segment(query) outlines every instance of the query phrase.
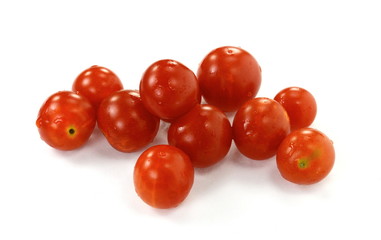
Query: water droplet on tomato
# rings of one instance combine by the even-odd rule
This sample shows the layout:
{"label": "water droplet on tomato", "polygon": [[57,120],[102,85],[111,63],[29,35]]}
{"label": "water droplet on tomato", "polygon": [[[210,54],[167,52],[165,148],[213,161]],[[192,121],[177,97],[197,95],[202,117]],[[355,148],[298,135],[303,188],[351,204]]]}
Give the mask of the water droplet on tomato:
{"label": "water droplet on tomato", "polygon": [[176,89],[176,80],[172,79],[171,78],[168,82],[168,87],[173,91],[177,90]]}
{"label": "water droplet on tomato", "polygon": [[62,123],[64,121],[60,118],[56,118],[55,120],[54,118],[54,122],[53,120],[54,124],[58,124],[57,125]]}
{"label": "water droplet on tomato", "polygon": [[154,91],[154,93],[155,97],[160,98],[163,96],[163,87],[161,86],[157,86],[157,87]]}

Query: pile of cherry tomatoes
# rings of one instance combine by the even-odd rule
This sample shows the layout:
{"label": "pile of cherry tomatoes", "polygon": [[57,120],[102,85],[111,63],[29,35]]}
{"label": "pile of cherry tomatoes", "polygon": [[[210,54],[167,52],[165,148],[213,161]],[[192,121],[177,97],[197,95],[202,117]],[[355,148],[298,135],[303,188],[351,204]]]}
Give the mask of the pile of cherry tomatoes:
{"label": "pile of cherry tomatoes", "polygon": [[[332,141],[320,131],[308,127],[315,119],[317,108],[313,95],[305,89],[298,87],[292,87],[281,90],[273,99],[256,96],[262,82],[261,69],[255,58],[249,52],[237,47],[220,47],[210,52],[202,61],[196,74],[178,61],[168,59],[157,61],[148,67],[141,78],[139,90],[124,90],[122,83],[115,73],[105,67],[93,66],[79,74],[72,86],[72,91],[60,91],[50,96],[41,107],[36,122],[41,138],[52,147],[61,150],[74,150],[84,145],[97,125],[111,146],[117,150],[128,153],[143,150],[135,165],[133,178],[136,192],[144,202],[155,208],[169,208],[177,206],[188,196],[194,182],[194,168],[205,168],[213,165],[222,160],[227,155],[233,141],[240,152],[248,158],[255,160],[264,160],[276,156],[276,163],[280,173],[286,180],[298,184],[313,184],[325,178],[333,167],[335,154]],[[158,145],[144,149],[156,136],[161,120],[170,123],[167,135],[168,144]],[[235,112],[234,120],[231,124],[224,112]],[[201,104],[202,96],[207,104]]]}

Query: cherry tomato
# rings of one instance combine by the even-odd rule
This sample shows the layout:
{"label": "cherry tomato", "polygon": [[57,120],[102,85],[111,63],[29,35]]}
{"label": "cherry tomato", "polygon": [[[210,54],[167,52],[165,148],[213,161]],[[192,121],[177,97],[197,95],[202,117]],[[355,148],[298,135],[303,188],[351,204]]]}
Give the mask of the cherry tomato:
{"label": "cherry tomato", "polygon": [[297,184],[312,184],[320,181],[327,176],[333,167],[335,159],[335,153],[332,141],[324,134],[316,129],[308,128],[301,128],[290,133],[283,141],[279,147],[276,158],[277,166],[284,179]]}
{"label": "cherry tomato", "polygon": [[81,72],[75,80],[71,89],[78,94],[82,95],[89,99],[93,106],[97,109],[102,100],[107,97],[112,93],[119,90],[123,89],[122,83],[116,74],[109,69],[99,66],[95,65]]}
{"label": "cherry tomato", "polygon": [[192,187],[194,179],[194,169],[188,156],[181,150],[173,146],[167,145],[158,145],[149,148],[141,154],[136,163],[134,170],[134,181],[135,189],[140,198],[149,205],[156,208],[170,208],[178,206],[188,195]]}
{"label": "cherry tomato", "polygon": [[178,147],[188,154],[192,162],[194,167],[199,167],[201,168],[210,166],[218,162],[224,158],[228,152],[230,148],[232,140],[232,131],[230,123],[225,114],[217,108],[211,105],[202,105],[198,104],[190,111],[181,117],[172,122],[168,131],[168,140],[169,144]]}
{"label": "cherry tomato", "polygon": [[299,129],[300,128],[307,127],[312,124],[315,118],[317,110],[317,105],[315,100],[312,94],[306,90],[302,88],[298,87],[291,87],[284,89],[277,94],[274,99],[280,103],[286,110],[290,119],[291,130]]}
{"label": "cherry tomato", "polygon": [[158,131],[160,120],[146,110],[142,102],[138,91],[124,90],[112,93],[110,96],[103,100],[99,107],[97,116],[98,126],[112,147],[123,152],[133,152],[145,146],[153,141]]}
{"label": "cherry tomato", "polygon": [[182,64],[174,60],[161,60],[152,64],[144,73],[140,83],[140,93],[144,104],[151,113],[166,121],[170,121],[184,114],[201,101],[201,97],[197,79],[194,73],[188,68]]}
{"label": "cherry tomato", "polygon": [[204,58],[199,67],[197,74],[202,95],[207,103],[211,104],[226,112],[236,111],[242,104],[256,96],[261,84],[261,69],[254,57],[246,51],[237,47],[226,46],[218,48],[212,51]]}
{"label": "cherry tomato", "polygon": [[61,150],[72,150],[81,147],[89,138],[92,133],[96,123],[96,116],[94,108],[88,100],[84,97],[69,91],[60,91],[50,96],[40,108],[36,122],[41,138],[49,145],[54,148]]}
{"label": "cherry tomato", "polygon": [[238,150],[247,157],[256,160],[262,160],[267,159],[275,155],[280,144],[290,131],[290,125],[287,113],[281,105],[274,100],[267,98],[254,98],[245,103],[237,112],[234,118],[233,125],[233,137]]}

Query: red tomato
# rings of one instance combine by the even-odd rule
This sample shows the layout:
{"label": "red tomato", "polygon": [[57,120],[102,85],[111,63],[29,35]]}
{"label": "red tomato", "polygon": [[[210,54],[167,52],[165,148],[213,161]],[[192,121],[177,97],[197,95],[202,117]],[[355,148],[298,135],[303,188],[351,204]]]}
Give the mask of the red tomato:
{"label": "red tomato", "polygon": [[135,189],[140,198],[149,205],[156,208],[170,208],[178,206],[188,195],[192,187],[194,179],[194,169],[188,156],[182,151],[174,146],[164,145],[158,145],[150,148],[143,152],[137,161],[134,170],[134,181]]}
{"label": "red tomato", "polygon": [[181,117],[172,122],[168,131],[168,140],[169,144],[178,147],[188,154],[192,162],[194,167],[208,167],[218,162],[224,158],[228,152],[230,148],[232,140],[232,131],[230,123],[225,114],[217,108],[211,105],[202,105],[198,104],[190,111]]}
{"label": "red tomato", "polygon": [[301,128],[290,133],[283,141],[279,147],[276,158],[277,166],[284,179],[297,184],[312,184],[320,181],[326,177],[333,167],[335,159],[335,153],[332,141],[324,134],[316,129],[308,128]]}
{"label": "red tomato", "polygon": [[262,160],[267,159],[275,155],[280,144],[290,131],[290,125],[287,113],[281,105],[274,100],[266,98],[255,98],[245,103],[237,112],[234,118],[233,125],[233,137],[238,150],[247,157],[256,160]]}
{"label": "red tomato", "polygon": [[315,118],[317,110],[317,105],[315,100],[312,94],[306,90],[302,88],[298,87],[290,87],[285,89],[284,89],[277,94],[274,99],[280,103],[286,110],[290,119],[291,130],[293,130],[305,127],[311,125]]}
{"label": "red tomato", "polygon": [[40,108],[36,122],[41,138],[49,145],[54,148],[61,150],[72,150],[81,147],[89,138],[92,133],[96,123],[96,116],[94,108],[86,98],[69,91],[61,91],[50,96]]}
{"label": "red tomato", "polygon": [[146,110],[142,102],[138,91],[123,90],[121,91],[115,92],[105,99],[104,99],[99,107],[97,120],[98,122],[98,126],[112,147],[123,152],[133,152],[143,147],[152,142],[158,131],[160,120]]}
{"label": "red tomato", "polygon": [[78,94],[82,95],[89,99],[93,106],[97,109],[102,100],[107,97],[114,92],[123,89],[122,83],[116,74],[109,69],[99,66],[95,65],[81,72],[75,80],[71,89]]}
{"label": "red tomato", "polygon": [[213,105],[226,112],[236,111],[242,104],[256,96],[261,84],[261,69],[254,57],[246,51],[237,47],[227,47],[218,48],[209,53],[203,60],[200,65],[197,73],[199,81],[201,92],[206,102]]}
{"label": "red tomato", "polygon": [[170,121],[184,114],[201,101],[201,97],[196,76],[191,70],[182,64],[174,60],[161,60],[152,64],[144,73],[140,83],[140,93],[144,104],[151,113],[166,121]]}

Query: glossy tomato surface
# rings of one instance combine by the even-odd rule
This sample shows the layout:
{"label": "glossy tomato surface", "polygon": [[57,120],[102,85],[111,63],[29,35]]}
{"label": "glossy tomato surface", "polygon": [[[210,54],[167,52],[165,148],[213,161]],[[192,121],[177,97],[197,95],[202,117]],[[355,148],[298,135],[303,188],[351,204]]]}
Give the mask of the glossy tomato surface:
{"label": "glossy tomato surface", "polygon": [[94,65],[80,73],[75,80],[72,87],[73,91],[88,98],[95,108],[97,108],[103,99],[107,97],[114,92],[123,89],[123,85],[117,75],[109,69],[101,66]]}
{"label": "glossy tomato surface", "polygon": [[245,103],[237,112],[234,118],[233,125],[233,137],[238,150],[247,157],[256,160],[262,160],[267,159],[275,155],[280,144],[290,131],[290,126],[289,119],[285,110],[279,103],[274,100],[267,98],[255,98]]}
{"label": "glossy tomato surface", "polygon": [[274,99],[282,105],[286,110],[290,119],[291,130],[293,130],[305,127],[311,125],[315,118],[317,111],[317,105],[315,99],[311,93],[304,89],[299,87],[291,87],[284,89],[277,94]]}
{"label": "glossy tomato surface", "polygon": [[179,62],[174,60],[169,60],[167,59],[158,61],[149,66],[143,75],[140,84],[140,93],[144,104],[149,111],[156,116],[166,121],[170,121],[184,114],[201,101],[201,96],[196,76],[191,70]]}
{"label": "glossy tomato surface", "polygon": [[229,120],[223,112],[214,106],[206,104],[198,104],[186,114],[172,122],[168,131],[168,143],[179,148],[189,155],[194,167],[199,167],[201,168],[210,166],[218,162],[224,158],[228,152],[230,148],[232,140],[232,130]]}
{"label": "glossy tomato surface", "polygon": [[141,154],[136,163],[134,170],[134,181],[135,189],[140,198],[149,205],[156,208],[172,208],[177,206],[185,200],[189,193],[192,187],[194,179],[194,169],[188,156],[181,150],[173,146],[167,145],[158,145],[149,148]]}
{"label": "glossy tomato surface", "polygon": [[212,51],[204,58],[199,67],[197,74],[202,95],[207,103],[211,104],[226,112],[236,111],[242,104],[256,96],[261,84],[261,69],[255,58],[248,52],[240,48],[236,47],[227,46],[218,48]]}
{"label": "glossy tomato surface", "polygon": [[94,129],[96,122],[96,116],[94,108],[88,100],[82,96],[70,91],[61,91],[50,96],[40,108],[36,122],[37,127],[42,140],[52,147],[61,150],[72,150],[80,147],[87,142]]}
{"label": "glossy tomato surface", "polygon": [[158,131],[160,119],[155,116],[146,110],[142,102],[138,91],[126,90],[120,90],[122,91],[115,92],[105,99],[102,102],[99,107],[97,116],[98,126],[112,147],[123,152],[133,152],[145,146],[153,141]]}
{"label": "glossy tomato surface", "polygon": [[335,153],[332,141],[323,133],[315,129],[309,128],[301,128],[290,133],[283,141],[279,147],[276,158],[277,166],[284,179],[297,184],[312,184],[320,181],[326,177],[333,167],[335,159]]}

